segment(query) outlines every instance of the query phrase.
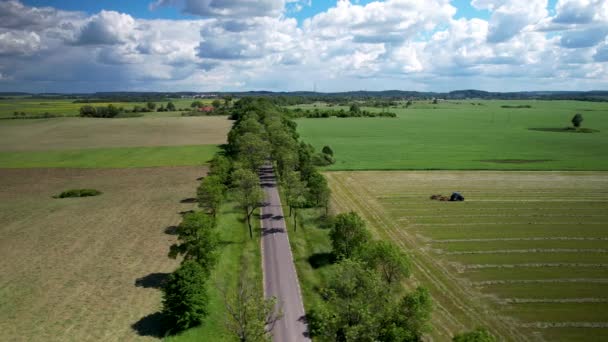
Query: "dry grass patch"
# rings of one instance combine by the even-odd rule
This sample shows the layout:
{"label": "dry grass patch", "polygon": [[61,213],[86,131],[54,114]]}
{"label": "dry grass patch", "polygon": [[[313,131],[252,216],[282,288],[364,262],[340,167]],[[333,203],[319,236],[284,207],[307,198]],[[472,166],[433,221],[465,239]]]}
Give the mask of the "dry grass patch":
{"label": "dry grass patch", "polygon": [[[157,289],[161,280],[178,264],[165,256],[175,237],[165,233],[165,229],[180,222],[179,212],[192,209],[196,204],[179,203],[184,198],[193,197],[198,178],[206,173],[202,167],[177,167],[171,168],[113,169],[0,169],[0,292],[0,339],[6,341],[61,340],[86,341],[127,341],[154,334],[154,315],[160,308],[161,293]],[[93,187],[103,192],[103,196],[57,200],[50,197],[66,188]]]}
{"label": "dry grass patch", "polygon": [[36,151],[118,147],[167,146],[198,145],[216,145],[225,143],[227,135],[233,122],[224,117],[143,117],[141,118],[114,119],[70,118],[39,120],[8,120],[0,123],[0,151]]}

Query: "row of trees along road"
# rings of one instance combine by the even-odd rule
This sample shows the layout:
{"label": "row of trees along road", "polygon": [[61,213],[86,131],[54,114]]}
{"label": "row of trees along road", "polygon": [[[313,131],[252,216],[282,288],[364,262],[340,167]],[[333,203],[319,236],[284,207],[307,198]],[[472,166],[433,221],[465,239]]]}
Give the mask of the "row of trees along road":
{"label": "row of trees along road", "polygon": [[[251,220],[256,210],[263,205],[263,193],[257,171],[264,163],[272,161],[279,177],[296,234],[298,210],[311,207],[325,208],[326,219],[332,221],[331,240],[337,263],[320,291],[325,302],[308,314],[311,335],[320,341],[418,341],[427,330],[432,304],[428,291],[421,286],[411,293],[401,296],[400,281],[410,275],[409,262],[401,250],[390,242],[372,240],[363,220],[355,213],[340,214],[334,218],[327,217],[330,192],[327,182],[314,163],[319,159],[312,146],[300,141],[295,122],[289,119],[288,112],[264,98],[242,98],[230,110],[234,124],[223,152],[211,160],[209,175],[203,179],[197,191],[197,198],[201,211],[186,215],[177,230],[178,243],[171,247],[169,257],[183,256],[182,264],[169,278],[164,287],[163,313],[167,316],[176,331],[199,324],[208,314],[207,282],[217,260],[219,242],[215,226],[219,210],[227,197],[233,198],[243,212],[250,238],[254,237]],[[274,323],[281,316],[273,311],[277,299],[264,299],[259,284],[251,284],[241,276],[235,293],[224,292],[227,315],[226,327],[241,341],[255,341],[268,340]],[[481,335],[477,331],[461,336],[468,341],[492,341],[478,339],[474,336],[486,337],[485,329]],[[327,147],[322,153],[333,156],[331,148]]]}

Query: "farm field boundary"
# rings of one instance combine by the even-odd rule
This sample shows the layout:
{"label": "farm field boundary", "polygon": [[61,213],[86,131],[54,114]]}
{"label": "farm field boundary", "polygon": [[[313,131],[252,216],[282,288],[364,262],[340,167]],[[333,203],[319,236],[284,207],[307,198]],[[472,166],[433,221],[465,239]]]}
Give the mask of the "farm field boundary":
{"label": "farm field boundary", "polygon": [[[608,172],[485,172],[419,171],[412,172],[325,172],[333,192],[333,206],[338,212],[354,210],[362,214],[377,237],[391,240],[403,247],[411,255],[415,280],[429,287],[437,303],[433,319],[435,328],[431,336],[441,340],[455,333],[481,325],[486,326],[501,338],[509,340],[535,340],[540,337],[549,340],[592,340],[596,336],[608,336],[608,318],[604,317],[608,275],[604,252],[608,247],[608,222],[601,217],[608,209]],[[429,201],[430,194],[461,190],[468,199],[463,204]],[[547,209],[554,213],[560,211],[577,217],[543,216],[538,218],[520,217],[536,207]],[[489,200],[493,200],[491,210],[500,215],[494,217],[482,216]],[[515,225],[508,221],[515,216]],[[593,203],[583,199],[593,197]]]}

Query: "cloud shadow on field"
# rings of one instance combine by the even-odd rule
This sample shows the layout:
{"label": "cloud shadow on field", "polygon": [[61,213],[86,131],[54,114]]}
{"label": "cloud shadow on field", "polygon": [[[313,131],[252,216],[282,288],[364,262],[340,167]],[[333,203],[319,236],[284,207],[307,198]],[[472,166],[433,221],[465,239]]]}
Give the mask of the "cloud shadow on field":
{"label": "cloud shadow on field", "polygon": [[135,280],[135,287],[151,288],[160,289],[169,276],[169,273],[151,273]]}
{"label": "cloud shadow on field", "polygon": [[313,269],[316,269],[331,265],[337,262],[336,257],[333,252],[325,252],[323,253],[316,253],[312,255],[307,259],[309,263]]}

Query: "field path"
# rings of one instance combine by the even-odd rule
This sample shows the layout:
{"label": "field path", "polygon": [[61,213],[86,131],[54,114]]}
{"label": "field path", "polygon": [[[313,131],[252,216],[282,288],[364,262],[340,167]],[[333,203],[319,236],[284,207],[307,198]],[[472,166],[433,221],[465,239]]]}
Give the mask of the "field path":
{"label": "field path", "polygon": [[273,332],[273,340],[277,342],[300,341],[310,341],[307,326],[305,322],[305,314],[297,275],[290,246],[275,175],[272,166],[266,165],[260,169],[260,179],[265,195],[265,206],[261,209],[262,247],[262,260],[264,280],[264,291],[266,297],[276,297],[283,312],[283,318],[276,323]]}

